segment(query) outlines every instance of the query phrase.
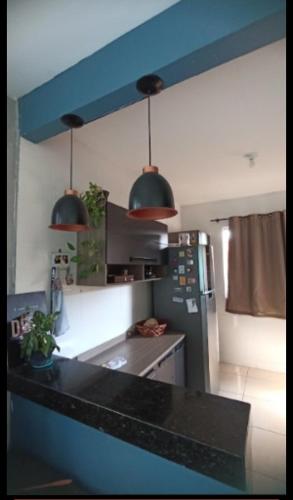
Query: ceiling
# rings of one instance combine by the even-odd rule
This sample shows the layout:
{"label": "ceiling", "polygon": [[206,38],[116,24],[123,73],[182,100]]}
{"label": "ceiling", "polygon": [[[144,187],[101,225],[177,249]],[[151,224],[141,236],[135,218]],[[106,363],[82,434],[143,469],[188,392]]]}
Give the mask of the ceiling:
{"label": "ceiling", "polygon": [[[177,206],[227,199],[285,190],[285,39],[283,39],[172,86],[152,98],[152,152],[153,162],[172,185]],[[15,98],[22,96],[110,42],[174,4],[179,0],[42,0],[8,0],[8,96]],[[97,183],[99,163],[109,168],[109,185],[114,173],[125,196],[124,203],[126,207],[129,189],[148,160],[146,101],[141,101],[91,123],[75,131],[75,137],[92,151],[97,160]],[[251,152],[257,152],[255,166],[251,167],[244,155]]]}
{"label": "ceiling", "polygon": [[[262,48],[166,89],[159,95],[152,97],[152,126],[153,164],[159,166],[161,173],[171,182],[177,205],[184,205],[285,190],[285,39]],[[147,122],[146,101],[141,101],[76,130],[76,138],[93,151],[97,159],[97,173],[99,164],[107,165],[120,179],[121,187],[128,195],[129,187],[140,173],[143,166],[148,163]],[[251,167],[243,155],[250,152],[257,152],[255,166]]]}
{"label": "ceiling", "polygon": [[178,2],[178,0],[54,0],[7,0],[7,95],[12,98],[19,98],[57,75],[68,68],[159,13]]}

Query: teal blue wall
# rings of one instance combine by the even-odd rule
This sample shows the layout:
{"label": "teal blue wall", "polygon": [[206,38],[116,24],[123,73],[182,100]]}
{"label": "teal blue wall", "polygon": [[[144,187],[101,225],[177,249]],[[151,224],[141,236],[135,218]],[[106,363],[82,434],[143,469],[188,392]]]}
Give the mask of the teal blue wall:
{"label": "teal blue wall", "polygon": [[18,448],[42,459],[72,478],[94,493],[113,494],[239,494],[239,491],[203,475],[181,466],[82,424],[13,394],[12,431],[11,440],[13,448]]}

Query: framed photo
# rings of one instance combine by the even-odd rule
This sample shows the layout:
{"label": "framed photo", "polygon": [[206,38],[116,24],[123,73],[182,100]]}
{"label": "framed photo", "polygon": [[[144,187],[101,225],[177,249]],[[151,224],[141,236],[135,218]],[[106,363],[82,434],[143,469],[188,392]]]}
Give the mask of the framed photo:
{"label": "framed photo", "polygon": [[190,244],[190,234],[188,233],[179,233],[179,244],[182,246],[189,246]]}
{"label": "framed photo", "polygon": [[69,268],[70,264],[70,256],[68,253],[60,252],[57,253],[53,253],[52,256],[52,267],[54,267],[58,269],[65,269]]}

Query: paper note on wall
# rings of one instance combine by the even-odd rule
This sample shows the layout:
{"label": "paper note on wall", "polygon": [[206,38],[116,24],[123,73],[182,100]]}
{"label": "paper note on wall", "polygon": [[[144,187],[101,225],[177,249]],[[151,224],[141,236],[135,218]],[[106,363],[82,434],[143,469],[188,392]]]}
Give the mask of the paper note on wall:
{"label": "paper note on wall", "polygon": [[187,309],[188,313],[197,313],[198,311],[198,309],[195,298],[188,298],[190,299],[186,299],[186,301]]}

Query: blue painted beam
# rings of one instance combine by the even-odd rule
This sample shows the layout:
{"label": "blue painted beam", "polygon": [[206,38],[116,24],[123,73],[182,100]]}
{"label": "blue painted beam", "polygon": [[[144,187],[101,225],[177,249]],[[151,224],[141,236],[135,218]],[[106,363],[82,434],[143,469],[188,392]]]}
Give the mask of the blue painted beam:
{"label": "blue painted beam", "polygon": [[181,0],[181,1],[68,69],[51,80],[19,99],[20,135],[36,144],[65,130],[59,119],[65,113],[77,113],[87,123],[144,98],[136,89],[136,81],[145,74],[156,73],[165,81],[165,86],[168,87],[284,37],[286,25],[286,0]]}

